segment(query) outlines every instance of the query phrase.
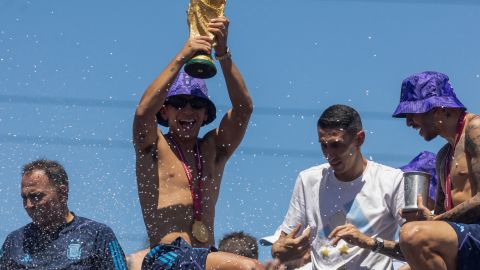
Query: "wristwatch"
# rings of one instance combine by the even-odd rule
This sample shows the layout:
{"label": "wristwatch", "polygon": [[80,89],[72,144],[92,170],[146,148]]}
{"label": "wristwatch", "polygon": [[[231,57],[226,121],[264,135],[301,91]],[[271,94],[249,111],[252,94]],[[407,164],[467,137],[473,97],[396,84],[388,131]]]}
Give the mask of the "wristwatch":
{"label": "wristwatch", "polygon": [[382,250],[384,247],[384,240],[382,238],[376,237],[375,236],[374,241],[375,241],[373,246],[371,250],[374,252],[378,252]]}
{"label": "wristwatch", "polygon": [[215,58],[219,61],[221,61],[225,59],[230,59],[232,55],[231,56],[231,51],[229,47],[227,47],[226,53],[222,55],[219,55],[215,54]]}

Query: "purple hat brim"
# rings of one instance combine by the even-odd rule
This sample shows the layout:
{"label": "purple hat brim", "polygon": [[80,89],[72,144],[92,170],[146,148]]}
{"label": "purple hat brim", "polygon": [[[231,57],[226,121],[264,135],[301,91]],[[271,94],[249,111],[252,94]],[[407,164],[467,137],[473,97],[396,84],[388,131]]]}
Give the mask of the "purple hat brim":
{"label": "purple hat brim", "polygon": [[[207,101],[208,102],[207,111],[207,120],[202,123],[202,126],[207,125],[214,121],[216,118],[216,107],[213,102],[209,99],[199,97],[196,98],[201,98]],[[162,126],[167,127],[169,126],[167,121],[162,117],[160,112],[159,111],[156,115],[157,123]]]}
{"label": "purple hat brim", "polygon": [[412,114],[425,113],[435,108],[460,108],[466,111],[466,107],[454,96],[433,96],[422,100],[412,101],[406,101],[400,102],[392,116],[396,118],[405,118],[407,114]]}

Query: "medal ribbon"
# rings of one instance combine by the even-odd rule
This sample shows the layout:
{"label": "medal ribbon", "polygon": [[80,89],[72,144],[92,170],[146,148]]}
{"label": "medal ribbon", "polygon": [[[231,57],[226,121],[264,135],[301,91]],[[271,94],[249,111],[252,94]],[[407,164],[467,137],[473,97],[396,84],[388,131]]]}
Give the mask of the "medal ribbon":
{"label": "medal ribbon", "polygon": [[202,212],[202,203],[201,205],[202,197],[201,191],[202,187],[202,170],[203,172],[202,159],[200,153],[200,149],[198,145],[198,140],[196,141],[195,146],[195,155],[196,167],[198,176],[198,180],[197,189],[195,189],[194,184],[192,172],[187,165],[186,159],[181,149],[176,142],[173,137],[169,134],[167,134],[168,139],[172,142],[181,160],[182,165],[184,169],[189,183],[189,187],[192,195],[194,215],[194,219],[201,222]]}
{"label": "medal ribbon", "polygon": [[450,171],[451,161],[454,157],[455,149],[459,141],[463,131],[465,123],[465,120],[466,112],[462,112],[460,116],[457,124],[455,142],[453,149],[450,145],[446,160],[445,161],[444,175],[445,181],[445,197],[444,206],[446,211],[448,211],[452,209],[453,203],[451,191],[451,182]]}

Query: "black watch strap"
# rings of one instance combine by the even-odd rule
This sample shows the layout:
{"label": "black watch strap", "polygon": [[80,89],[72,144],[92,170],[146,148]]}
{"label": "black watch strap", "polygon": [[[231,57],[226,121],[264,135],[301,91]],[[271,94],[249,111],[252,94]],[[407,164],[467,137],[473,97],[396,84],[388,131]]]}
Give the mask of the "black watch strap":
{"label": "black watch strap", "polygon": [[384,247],[384,240],[381,238],[378,237],[374,238],[374,240],[375,242],[373,248],[372,246],[372,251],[374,252],[378,252],[382,250]]}

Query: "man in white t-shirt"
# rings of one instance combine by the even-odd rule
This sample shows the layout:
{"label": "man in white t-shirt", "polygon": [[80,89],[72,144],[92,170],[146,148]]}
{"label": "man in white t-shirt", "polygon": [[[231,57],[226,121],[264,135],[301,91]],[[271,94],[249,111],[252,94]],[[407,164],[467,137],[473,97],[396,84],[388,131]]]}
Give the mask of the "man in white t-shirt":
{"label": "man in white t-shirt", "polygon": [[[298,259],[311,249],[312,269],[374,269],[378,270],[393,269],[392,259],[384,254],[390,255],[399,247],[385,247],[382,239],[395,239],[402,220],[398,210],[404,207],[403,182],[403,173],[399,170],[367,160],[363,157],[360,149],[365,139],[365,135],[359,114],[353,108],[343,105],[333,105],[323,112],[317,124],[319,140],[324,155],[328,163],[313,167],[299,173],[295,186],[289,208],[283,223],[279,228],[282,232],[280,238],[272,245],[272,256],[284,261]],[[363,241],[361,245],[365,248],[358,247],[359,241]],[[356,243],[356,247],[349,242]]]}

